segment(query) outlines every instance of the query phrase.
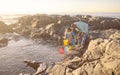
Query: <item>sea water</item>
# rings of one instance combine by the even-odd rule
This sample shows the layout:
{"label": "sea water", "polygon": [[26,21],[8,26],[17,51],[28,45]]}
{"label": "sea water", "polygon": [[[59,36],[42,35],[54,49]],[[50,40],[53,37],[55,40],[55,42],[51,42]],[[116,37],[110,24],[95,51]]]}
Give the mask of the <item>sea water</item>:
{"label": "sea water", "polygon": [[119,18],[120,20],[120,13],[116,12],[117,13],[104,12],[83,12],[78,14],[85,15],[98,16],[104,17],[115,18]]}

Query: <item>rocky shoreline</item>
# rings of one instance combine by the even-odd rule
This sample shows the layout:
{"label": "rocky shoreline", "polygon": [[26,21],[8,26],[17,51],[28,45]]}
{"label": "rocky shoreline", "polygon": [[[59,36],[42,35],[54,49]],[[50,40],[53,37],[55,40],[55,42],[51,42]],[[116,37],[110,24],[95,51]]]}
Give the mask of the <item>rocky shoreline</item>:
{"label": "rocky shoreline", "polygon": [[[23,36],[32,38],[33,39],[38,39],[43,38],[44,40],[49,42],[57,46],[57,45],[61,45],[63,44],[63,40],[64,30],[68,27],[69,27],[71,23],[79,21],[83,21],[89,24],[89,35],[91,40],[90,41],[89,45],[85,49],[77,50],[73,50],[73,52],[67,54],[65,60],[60,62],[56,62],[51,64],[41,62],[29,61],[23,61],[29,66],[35,69],[37,71],[33,74],[28,73],[30,74],[27,75],[118,75],[120,74],[119,70],[120,68],[120,25],[120,19],[115,18],[99,17],[95,17],[88,15],[77,15],[73,16],[67,15],[52,15],[40,14],[36,15],[30,15],[22,17],[19,19],[18,23],[9,26],[14,32],[18,33]],[[27,74],[22,73],[19,75],[25,75]]]}
{"label": "rocky shoreline", "polygon": [[[120,73],[119,71],[120,67],[120,49],[120,30],[111,29],[109,30],[105,30],[103,34],[103,31],[100,32],[103,37],[96,37],[96,39],[91,40],[89,45],[88,48],[84,54],[82,54],[82,51],[85,49],[82,49],[78,51],[75,50],[68,54],[65,60],[63,61],[54,63],[48,66],[48,64],[46,63],[41,62],[41,63],[33,61],[23,61],[26,62],[30,67],[34,68],[36,64],[38,64],[35,70],[37,71],[33,74],[27,74],[30,75],[119,75]],[[111,33],[107,35],[105,33]],[[19,74],[22,75],[24,75],[24,73]],[[30,65],[31,63],[32,65],[31,67]],[[97,31],[96,32],[97,34]],[[113,32],[115,33],[112,33]]]}

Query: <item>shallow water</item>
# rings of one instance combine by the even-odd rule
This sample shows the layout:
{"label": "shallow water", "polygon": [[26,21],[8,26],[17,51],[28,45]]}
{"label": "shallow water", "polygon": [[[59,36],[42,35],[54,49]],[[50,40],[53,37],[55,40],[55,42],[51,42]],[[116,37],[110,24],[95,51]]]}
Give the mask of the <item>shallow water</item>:
{"label": "shallow water", "polygon": [[23,60],[39,61],[46,62],[53,62],[60,61],[62,57],[63,56],[59,54],[58,49],[57,47],[52,47],[48,44],[36,44],[34,41],[23,38],[18,41],[14,41],[14,40],[9,41],[8,46],[6,47],[0,48],[0,75],[19,75],[19,73],[29,73],[29,72],[33,73],[35,71],[31,68],[29,67],[26,67],[26,65],[27,64],[23,63]]}

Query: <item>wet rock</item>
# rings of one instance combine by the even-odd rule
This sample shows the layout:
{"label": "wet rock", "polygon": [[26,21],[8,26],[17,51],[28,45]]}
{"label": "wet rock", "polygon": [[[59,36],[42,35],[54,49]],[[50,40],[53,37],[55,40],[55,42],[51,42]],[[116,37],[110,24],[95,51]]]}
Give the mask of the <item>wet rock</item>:
{"label": "wet rock", "polygon": [[37,71],[33,74],[36,75],[40,74],[44,75],[47,68],[48,67],[46,63],[33,61],[24,61],[24,63],[28,64],[25,66],[29,66],[35,70]]}
{"label": "wet rock", "polygon": [[43,63],[40,63],[39,68],[38,66],[37,70],[34,75],[43,74],[45,74],[45,72],[47,68],[47,64]]}
{"label": "wet rock", "polygon": [[40,65],[42,62],[29,61],[24,61],[25,64],[26,62],[26,66],[29,66],[36,70],[37,70]]}

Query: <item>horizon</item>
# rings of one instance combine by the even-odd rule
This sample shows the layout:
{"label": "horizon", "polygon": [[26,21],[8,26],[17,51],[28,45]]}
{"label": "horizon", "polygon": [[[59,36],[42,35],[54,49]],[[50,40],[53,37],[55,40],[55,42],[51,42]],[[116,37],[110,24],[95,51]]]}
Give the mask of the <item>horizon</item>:
{"label": "horizon", "polygon": [[0,15],[32,15],[41,14],[54,15],[54,14],[59,15],[85,15],[98,14],[120,14],[120,12],[56,12],[52,13],[0,13]]}
{"label": "horizon", "polygon": [[120,20],[120,12],[87,12],[73,13],[67,13],[69,12],[65,13],[66,12],[62,13],[64,12],[60,13],[61,12],[57,13],[38,13],[28,14],[30,13],[26,14],[20,14],[22,13],[18,14],[0,14],[0,17],[5,19],[8,18],[15,18],[27,15],[36,15],[39,14],[37,15],[41,14],[52,15],[68,15],[72,16],[79,15],[88,15],[92,16],[105,17],[115,18],[119,18]]}
{"label": "horizon", "polygon": [[120,7],[119,2],[120,4],[120,0],[91,0],[93,1],[86,0],[82,1],[84,0],[73,0],[75,1],[71,0],[50,0],[52,1],[44,0],[8,0],[10,1],[6,0],[0,0],[0,14],[45,14],[43,13],[47,14],[66,13],[70,14],[68,13],[82,13],[86,12],[95,13],[109,13],[107,12],[112,13],[120,13],[120,9],[119,9]]}

